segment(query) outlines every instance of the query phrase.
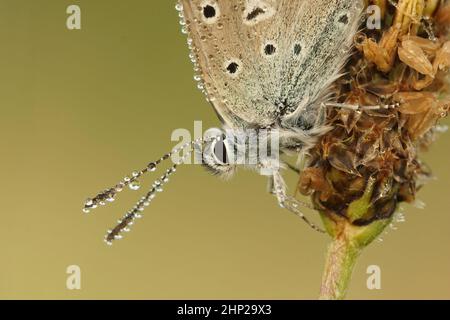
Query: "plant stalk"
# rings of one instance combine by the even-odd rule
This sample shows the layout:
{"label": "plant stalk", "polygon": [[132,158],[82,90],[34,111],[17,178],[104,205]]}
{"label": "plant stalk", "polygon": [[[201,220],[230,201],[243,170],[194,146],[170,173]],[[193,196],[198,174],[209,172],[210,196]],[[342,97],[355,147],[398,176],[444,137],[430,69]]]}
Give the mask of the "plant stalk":
{"label": "plant stalk", "polygon": [[345,218],[332,212],[320,212],[326,231],[331,236],[332,241],[328,248],[319,299],[337,300],[344,299],[348,288],[356,261],[362,250],[375,240],[392,221],[392,217],[380,220],[376,220],[364,226],[358,226],[353,223],[361,219],[366,216],[373,206],[371,201],[375,180],[371,178],[368,182],[364,193],[361,198],[355,200],[349,204]]}
{"label": "plant stalk", "polygon": [[348,239],[343,235],[334,239],[330,244],[327,252],[325,268],[322,281],[319,299],[324,300],[339,300],[344,299],[348,288],[353,270],[361,250],[358,248]]}

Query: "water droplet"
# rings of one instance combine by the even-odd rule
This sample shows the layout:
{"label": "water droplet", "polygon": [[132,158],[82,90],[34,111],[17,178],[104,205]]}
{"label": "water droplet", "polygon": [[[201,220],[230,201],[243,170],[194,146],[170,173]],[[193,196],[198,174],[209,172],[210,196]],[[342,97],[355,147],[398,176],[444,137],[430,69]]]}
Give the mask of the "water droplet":
{"label": "water droplet", "polygon": [[129,185],[129,187],[131,190],[135,190],[135,191],[140,189],[140,182],[137,180],[132,181]]}
{"label": "water droplet", "polygon": [[156,169],[156,164],[152,162],[153,163],[149,163],[147,167],[150,172],[154,172]]}

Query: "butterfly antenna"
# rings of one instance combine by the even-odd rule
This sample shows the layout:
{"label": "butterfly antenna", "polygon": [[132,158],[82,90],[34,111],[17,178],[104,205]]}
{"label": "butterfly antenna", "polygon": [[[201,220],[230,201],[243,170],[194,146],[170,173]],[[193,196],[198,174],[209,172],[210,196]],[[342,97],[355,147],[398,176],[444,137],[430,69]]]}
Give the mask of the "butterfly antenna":
{"label": "butterfly antenna", "polygon": [[155,171],[160,164],[174,155],[184,150],[188,149],[181,158],[178,163],[173,164],[159,179],[155,180],[150,189],[136,204],[132,209],[128,211],[113,229],[108,231],[104,240],[110,246],[114,240],[123,238],[122,233],[129,231],[129,227],[133,224],[135,219],[141,218],[144,210],[156,196],[156,194],[163,191],[163,186],[169,181],[169,177],[175,173],[177,169],[192,153],[196,146],[202,146],[207,142],[221,140],[220,136],[216,137],[212,137],[206,140],[200,138],[176,148],[155,161],[150,163],[142,170],[133,172],[131,176],[127,176],[121,181],[114,186],[99,193],[93,198],[89,198],[84,202],[83,212],[88,213],[92,210],[109,202],[113,202],[116,198],[118,193],[122,192],[124,188],[128,187],[133,190],[139,189],[139,179],[147,173]]}

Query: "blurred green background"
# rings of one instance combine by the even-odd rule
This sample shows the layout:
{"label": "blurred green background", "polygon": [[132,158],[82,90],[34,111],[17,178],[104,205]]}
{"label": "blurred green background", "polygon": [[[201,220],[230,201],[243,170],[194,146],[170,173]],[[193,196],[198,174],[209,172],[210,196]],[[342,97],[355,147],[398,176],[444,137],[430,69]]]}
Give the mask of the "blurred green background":
{"label": "blurred green background", "polygon": [[[198,166],[186,166],[181,170],[124,239],[109,248],[102,241],[105,232],[136,200],[138,193],[130,191],[122,194],[119,202],[86,215],[80,211],[85,198],[117,182],[120,178],[166,152],[175,144],[169,140],[172,130],[178,128],[193,129],[193,120],[203,120],[205,128],[220,125],[214,113],[195,86],[185,38],[181,33],[173,1],[134,0],[130,1],[0,0],[0,109],[1,150],[0,299],[47,298],[202,299],[228,298],[243,299],[300,299],[317,297],[328,239],[310,229],[296,217],[278,208],[275,199],[266,192],[266,182],[263,177],[241,170],[233,180],[224,183]],[[439,140],[425,157],[437,177],[419,195],[427,205],[424,211],[405,205],[406,221],[372,245],[359,260],[348,297],[352,299],[450,298],[450,206],[449,202],[450,180],[449,160],[450,138],[447,133]],[[82,12],[82,30],[66,29],[66,7],[71,4],[80,5]],[[67,290],[66,285],[66,267],[73,264],[81,266],[82,290]],[[368,265],[380,265],[382,272],[382,290],[369,291],[366,286]],[[290,176],[290,186],[294,186],[296,176]],[[144,187],[153,180],[150,176]]]}

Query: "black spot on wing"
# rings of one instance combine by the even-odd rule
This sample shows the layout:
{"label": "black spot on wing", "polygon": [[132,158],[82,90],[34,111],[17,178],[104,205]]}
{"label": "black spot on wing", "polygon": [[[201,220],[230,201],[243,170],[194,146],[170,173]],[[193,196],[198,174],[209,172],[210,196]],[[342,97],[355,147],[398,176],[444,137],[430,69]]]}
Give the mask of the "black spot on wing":
{"label": "black spot on wing", "polygon": [[251,11],[247,16],[246,18],[248,22],[249,21],[252,20],[256,18],[260,15],[266,13],[264,12],[266,11],[259,7],[257,7]]}
{"label": "black spot on wing", "polygon": [[209,5],[206,5],[203,9],[203,13],[204,17],[208,19],[213,18],[216,16],[216,10],[213,6]]}
{"label": "black spot on wing", "polygon": [[276,49],[275,45],[271,44],[267,44],[264,48],[264,53],[267,55],[272,55],[276,53],[277,47]]}
{"label": "black spot on wing", "polygon": [[338,22],[346,25],[347,23],[348,25],[349,19],[349,18],[347,14],[343,14],[339,19]]}
{"label": "black spot on wing", "polygon": [[232,62],[227,66],[226,70],[231,74],[235,74],[238,71],[239,67],[239,66],[236,62]]}

